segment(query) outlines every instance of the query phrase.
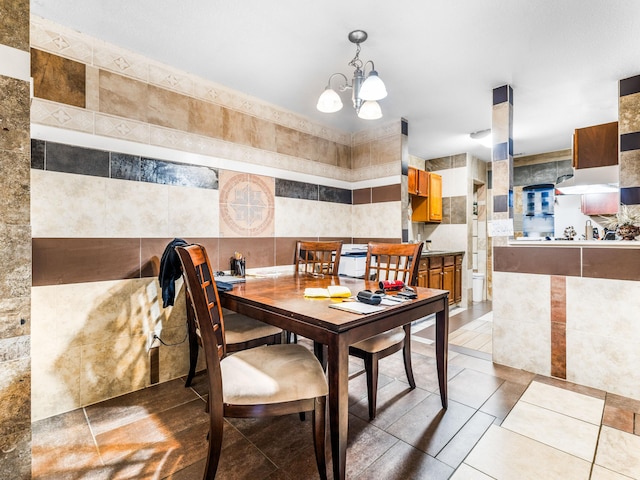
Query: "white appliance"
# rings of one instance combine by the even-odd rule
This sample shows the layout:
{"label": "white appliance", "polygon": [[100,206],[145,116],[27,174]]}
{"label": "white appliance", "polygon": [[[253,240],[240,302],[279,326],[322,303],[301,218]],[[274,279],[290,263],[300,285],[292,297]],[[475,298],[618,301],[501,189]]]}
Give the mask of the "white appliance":
{"label": "white appliance", "polygon": [[364,276],[366,264],[367,244],[343,244],[338,274],[343,276],[356,277],[362,278]]}

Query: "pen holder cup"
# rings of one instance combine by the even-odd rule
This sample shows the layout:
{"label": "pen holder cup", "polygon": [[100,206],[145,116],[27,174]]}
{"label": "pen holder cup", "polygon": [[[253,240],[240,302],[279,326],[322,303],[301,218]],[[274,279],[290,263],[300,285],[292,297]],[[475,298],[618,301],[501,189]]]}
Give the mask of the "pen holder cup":
{"label": "pen holder cup", "polygon": [[232,275],[236,276],[245,277],[245,260],[243,259],[239,260],[234,258],[231,258],[230,263],[230,270]]}

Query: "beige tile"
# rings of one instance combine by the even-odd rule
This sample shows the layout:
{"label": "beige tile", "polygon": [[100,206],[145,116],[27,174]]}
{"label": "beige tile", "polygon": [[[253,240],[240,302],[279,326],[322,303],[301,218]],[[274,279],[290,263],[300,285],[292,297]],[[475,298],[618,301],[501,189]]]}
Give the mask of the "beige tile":
{"label": "beige tile", "polygon": [[555,387],[550,385],[534,381],[530,385],[521,398],[522,401],[548,409],[564,415],[570,416],[596,425],[600,425],[604,405],[604,401],[590,396]]}
{"label": "beige tile", "polygon": [[[320,236],[321,228],[321,223],[314,220],[318,217],[318,212],[322,207],[318,201],[279,197],[275,197],[275,235],[278,237],[316,237]],[[315,219],[312,221],[308,220]]]}
{"label": "beige tile", "polygon": [[397,238],[401,229],[401,202],[388,202],[372,204],[356,205],[352,206],[352,236],[366,238]]}
{"label": "beige tile", "polygon": [[503,422],[502,427],[538,441],[545,444],[588,461],[592,460],[594,455],[599,427],[595,425],[572,418],[520,400],[515,406]]}
{"label": "beige tile", "polygon": [[493,477],[488,476],[463,462],[450,478],[450,480],[491,480]]}
{"label": "beige tile", "polygon": [[610,470],[636,479],[640,479],[640,436],[634,435],[607,427],[603,426],[601,430],[596,456],[595,463]]}
{"label": "beige tile", "polygon": [[[213,189],[173,186],[168,188],[168,214],[167,237],[219,237],[219,191]],[[197,214],[191,214],[197,210]]]}
{"label": "beige tile", "polygon": [[607,469],[598,465],[594,465],[592,471],[591,475],[590,480],[629,480],[629,477],[617,473]]}
{"label": "beige tile", "polygon": [[170,237],[168,213],[169,207],[169,190],[175,187],[150,183],[111,179],[107,181],[106,190],[106,216],[101,219],[106,229],[106,237]]}
{"label": "beige tile", "polygon": [[554,478],[559,479],[589,479],[591,463],[506,429],[493,425],[489,429],[467,457],[465,463],[493,478],[500,479],[535,480]]}

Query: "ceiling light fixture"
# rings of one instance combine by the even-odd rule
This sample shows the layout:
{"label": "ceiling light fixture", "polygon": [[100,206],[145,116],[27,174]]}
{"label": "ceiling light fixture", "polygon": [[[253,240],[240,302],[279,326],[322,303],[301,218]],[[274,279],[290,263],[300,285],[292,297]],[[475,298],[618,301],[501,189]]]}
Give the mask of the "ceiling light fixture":
{"label": "ceiling light fixture", "polygon": [[[354,30],[348,34],[348,39],[357,46],[354,58],[347,64],[355,68],[351,85],[343,73],[335,73],[330,76],[325,90],[320,96],[317,103],[317,110],[326,113],[333,113],[341,110],[343,105],[339,95],[330,85],[334,77],[338,76],[344,78],[344,83],[340,83],[337,88],[341,93],[352,88],[352,101],[359,118],[370,120],[382,118],[382,111],[377,101],[387,97],[386,88],[375,69],[374,62],[370,60],[364,63],[359,57],[361,48],[360,44],[364,42],[368,36],[364,30]],[[371,70],[365,79],[365,68],[370,62]]]}
{"label": "ceiling light fixture", "polygon": [[470,138],[474,139],[484,146],[488,148],[492,147],[492,140],[491,129],[487,129],[478,131],[469,134]]}

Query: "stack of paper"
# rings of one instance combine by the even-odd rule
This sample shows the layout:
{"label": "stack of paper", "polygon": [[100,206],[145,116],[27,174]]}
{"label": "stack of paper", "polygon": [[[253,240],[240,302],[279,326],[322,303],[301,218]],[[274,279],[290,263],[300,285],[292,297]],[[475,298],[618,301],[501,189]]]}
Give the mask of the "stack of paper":
{"label": "stack of paper", "polygon": [[351,296],[351,293],[348,287],[342,286],[337,286],[333,285],[326,288],[306,288],[304,294],[305,297],[335,298],[347,298]]}

